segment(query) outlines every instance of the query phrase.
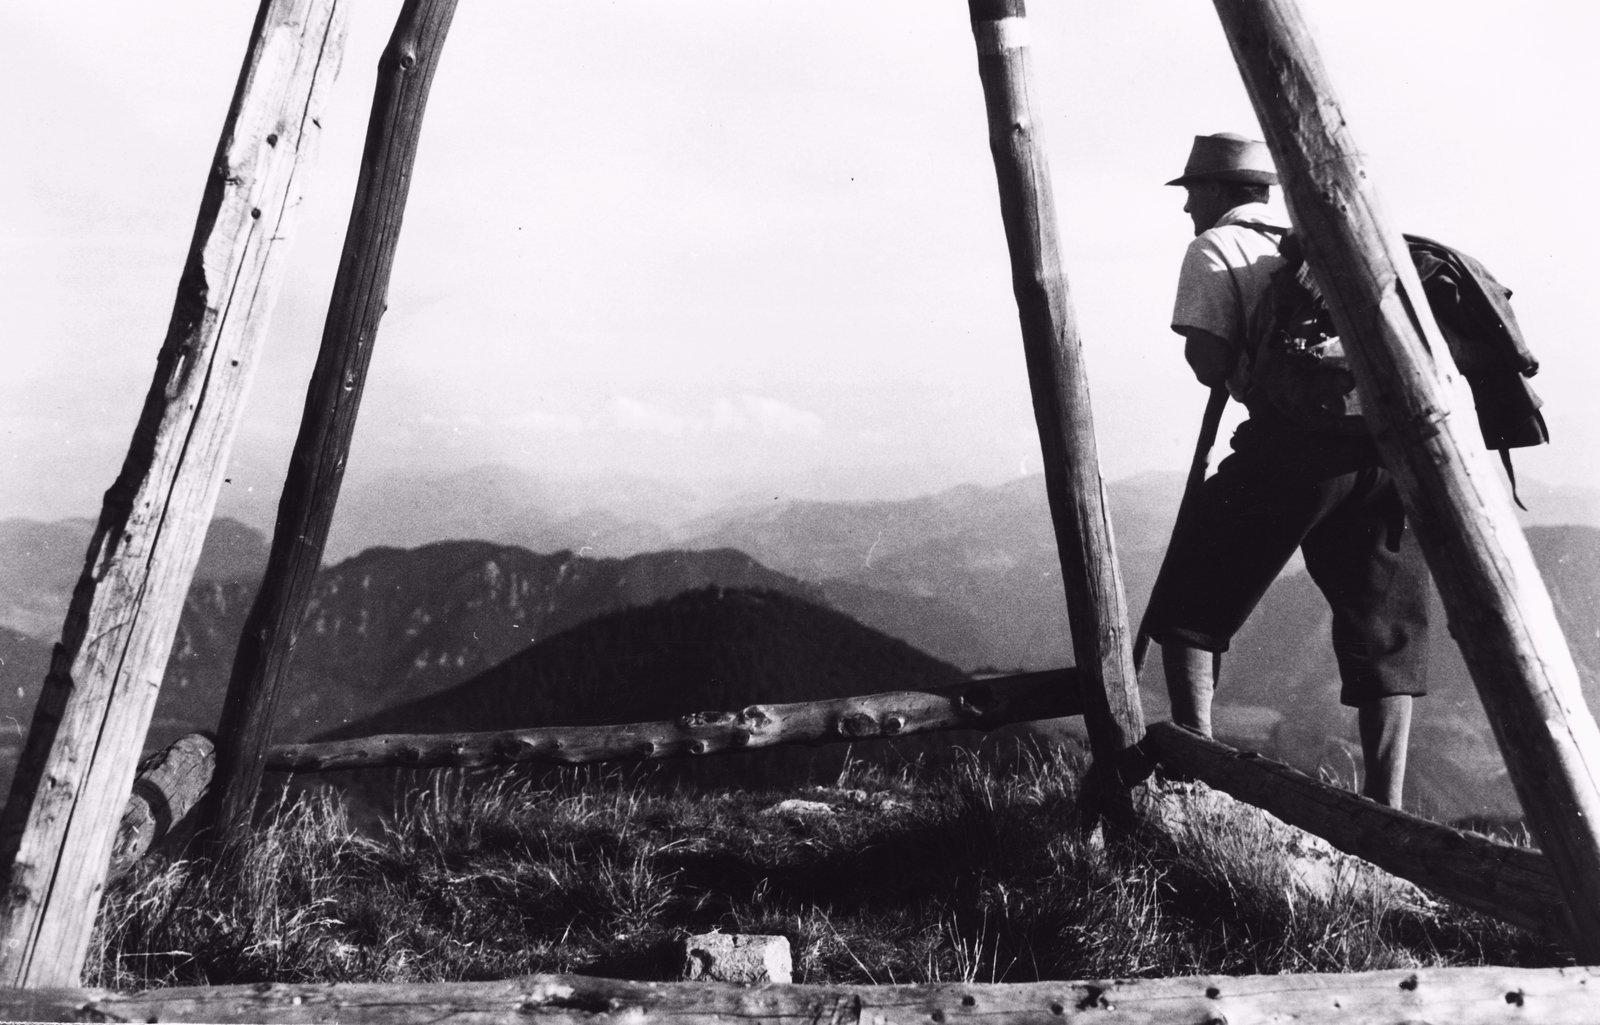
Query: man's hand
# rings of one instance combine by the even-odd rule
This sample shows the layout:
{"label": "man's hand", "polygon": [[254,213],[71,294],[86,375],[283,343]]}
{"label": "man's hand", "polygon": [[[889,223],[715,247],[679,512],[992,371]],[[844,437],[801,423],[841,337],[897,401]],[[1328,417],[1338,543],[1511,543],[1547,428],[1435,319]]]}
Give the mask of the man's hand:
{"label": "man's hand", "polygon": [[1200,383],[1209,387],[1215,387],[1224,383],[1231,374],[1238,359],[1238,354],[1233,345],[1224,339],[1209,332],[1196,328],[1180,328],[1180,332],[1186,339],[1184,352],[1186,359]]}

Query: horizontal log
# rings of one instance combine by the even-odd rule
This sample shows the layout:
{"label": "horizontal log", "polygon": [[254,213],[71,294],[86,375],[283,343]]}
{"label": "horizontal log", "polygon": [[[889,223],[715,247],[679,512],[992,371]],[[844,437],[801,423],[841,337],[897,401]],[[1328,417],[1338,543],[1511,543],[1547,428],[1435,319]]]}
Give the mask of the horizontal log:
{"label": "horizontal log", "polygon": [[1395,1025],[1446,1020],[1455,1025],[1494,1023],[1580,1023],[1600,1020],[1600,969],[1522,969],[1476,967],[1351,973],[1004,984],[940,984],[885,986],[776,985],[756,987],[709,983],[646,983],[573,976],[534,976],[504,981],[421,984],[271,984],[174,988],[127,995],[94,990],[0,990],[0,1018],[31,1021],[292,1022],[328,1021],[420,1025],[449,1021],[527,1025],[540,1022],[831,1023],[838,1025],[941,1021],[1086,1025],[1197,1025],[1216,1022],[1291,1021],[1305,1025]]}
{"label": "horizontal log", "polygon": [[1542,852],[1502,843],[1413,816],[1319,781],[1287,765],[1198,736],[1169,722],[1150,726],[1142,747],[1166,764],[1323,839],[1345,853],[1355,855],[1454,902],[1538,934],[1571,949],[1572,942],[1561,906],[1564,900],[1552,868]]}
{"label": "horizontal log", "polygon": [[267,769],[275,771],[313,772],[382,767],[477,767],[528,762],[562,764],[661,759],[738,752],[782,745],[813,745],[889,738],[942,730],[988,730],[1013,723],[1081,714],[1086,706],[1075,669],[1069,668],[973,681],[956,686],[795,703],[754,705],[741,710],[694,713],[675,720],[615,725],[554,726],[495,732],[439,734],[394,734],[339,741],[278,746],[268,752]]}
{"label": "horizontal log", "polygon": [[142,762],[116,834],[111,859],[108,881],[117,879],[128,872],[146,853],[169,840],[179,845],[185,842],[181,834],[192,832],[194,824],[192,812],[210,789],[216,763],[214,743],[206,734],[190,733]]}

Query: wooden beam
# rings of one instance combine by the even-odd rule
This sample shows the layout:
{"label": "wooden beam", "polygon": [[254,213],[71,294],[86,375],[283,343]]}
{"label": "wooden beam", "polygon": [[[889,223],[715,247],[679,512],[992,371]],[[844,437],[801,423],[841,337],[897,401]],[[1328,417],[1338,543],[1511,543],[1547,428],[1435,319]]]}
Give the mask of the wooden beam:
{"label": "wooden beam", "polygon": [[1064,580],[1075,662],[1096,696],[1085,720],[1096,760],[1108,765],[1143,736],[1143,720],[1123,585],[1114,549],[1109,513],[1099,465],[1086,369],[1060,252],[1049,172],[1028,97],[1032,91],[1023,0],[969,0],[1001,207],[1052,516]]}
{"label": "wooden beam", "polygon": [[154,376],[120,474],[106,496],[0,822],[0,872],[6,873],[0,907],[0,986],[76,985],[105,879],[112,842],[131,785],[179,618],[217,496],[234,432],[277,292],[296,212],[320,131],[319,117],[342,55],[344,4],[338,0],[263,0],[202,196],[197,223]]}
{"label": "wooden beam", "polygon": [[312,772],[381,767],[474,767],[529,762],[564,764],[661,759],[747,751],[782,745],[813,745],[889,738],[942,730],[988,730],[1012,723],[1081,714],[1088,700],[1075,669],[1062,669],[973,682],[956,686],[807,702],[750,706],[738,712],[702,712],[669,721],[611,725],[555,726],[498,732],[415,735],[380,735],[351,740],[278,746],[269,750],[266,768],[275,771]]}
{"label": "wooden beam", "polygon": [[243,629],[218,730],[216,826],[219,840],[242,835],[251,822],[277,703],[287,674],[289,657],[323,553],[349,451],[367,371],[383,314],[428,95],[457,0],[405,0],[388,44],[379,61],[377,84],[352,212],[300,428],[280,502],[272,547],[263,580]]}
{"label": "wooden beam", "polygon": [[1335,847],[1464,906],[1498,918],[1570,948],[1574,944],[1561,910],[1565,900],[1548,861],[1539,851],[1517,847],[1422,819],[1319,781],[1283,763],[1231,748],[1167,722],[1151,724],[1142,745],[1164,764],[1190,774],[1210,786],[1268,812],[1283,821],[1325,839]]}
{"label": "wooden beam", "polygon": [[1567,899],[1563,906],[1583,962],[1600,963],[1600,731],[1584,703],[1578,673],[1508,496],[1480,439],[1471,409],[1457,411],[1459,383],[1402,236],[1388,221],[1305,22],[1293,0],[1214,0],[1277,166],[1294,223],[1351,359],[1365,414],[1399,490],[1443,599],[1451,632],[1462,649],[1531,829],[1548,857]]}
{"label": "wooden beam", "polygon": [[1600,972],[1590,968],[1525,969],[1474,967],[1409,969],[1343,974],[1296,974],[1000,984],[946,983],[896,986],[770,985],[635,982],[580,976],[532,976],[504,981],[419,984],[268,984],[173,988],[123,994],[97,990],[0,991],[0,1017],[31,1021],[296,1022],[319,1021],[421,1025],[450,1021],[513,1025],[577,1022],[650,1022],[742,1025],[753,1022],[855,1025],[945,1021],[1024,1025],[1149,1025],[1155,1023],[1295,1022],[1304,1025],[1401,1025],[1426,1021],[1471,1025],[1582,1023],[1600,1020]]}
{"label": "wooden beam", "polygon": [[204,734],[191,732],[141,763],[115,837],[107,881],[120,878],[148,853],[169,841],[180,848],[184,841],[175,838],[195,825],[191,814],[209,790],[215,769],[214,743]]}

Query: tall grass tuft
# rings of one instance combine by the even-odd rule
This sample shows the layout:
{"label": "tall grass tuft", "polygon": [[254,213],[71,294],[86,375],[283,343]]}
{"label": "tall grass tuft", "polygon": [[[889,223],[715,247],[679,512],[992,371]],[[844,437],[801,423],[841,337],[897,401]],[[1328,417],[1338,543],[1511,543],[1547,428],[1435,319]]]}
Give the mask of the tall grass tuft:
{"label": "tall grass tuft", "polygon": [[[677,976],[676,940],[709,929],[788,936],[798,981],[888,983],[1300,972],[1493,963],[1529,966],[1569,963],[1561,952],[1501,923],[1458,909],[1198,784],[1151,787],[1133,830],[1109,832],[1084,820],[1079,800],[1080,763],[1061,752],[1034,752],[1002,768],[972,757],[929,769],[849,766],[834,786],[777,791],[702,791],[653,783],[648,774],[578,770],[537,779],[513,774],[436,774],[408,797],[379,835],[353,829],[337,796],[326,790],[281,803],[245,845],[211,864],[148,865],[107,892],[85,982],[110,987],[269,981],[430,981],[501,978],[539,971],[665,979]],[[827,804],[832,814],[776,813],[777,802],[793,797]]]}

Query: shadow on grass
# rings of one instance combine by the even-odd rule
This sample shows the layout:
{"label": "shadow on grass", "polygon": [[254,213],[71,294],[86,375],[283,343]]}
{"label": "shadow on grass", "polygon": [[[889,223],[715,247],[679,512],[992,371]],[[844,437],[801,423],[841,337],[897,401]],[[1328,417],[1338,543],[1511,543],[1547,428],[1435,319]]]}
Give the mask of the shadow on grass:
{"label": "shadow on grass", "polygon": [[[786,935],[794,952],[797,982],[899,983],[1326,971],[1485,963],[1531,966],[1568,963],[1563,954],[1514,929],[1440,902],[1352,858],[1325,856],[1318,886],[1296,874],[1295,835],[1266,816],[1195,786],[1146,802],[1142,824],[1123,834],[1086,829],[1080,811],[1077,760],[1043,750],[1000,767],[971,758],[927,769],[849,768],[835,786],[759,792],[694,790],[617,772],[573,771],[555,781],[442,775],[409,799],[380,836],[352,830],[334,794],[302,795],[267,818],[248,844],[214,866],[147,865],[108,893],[85,982],[112,987],[260,981],[429,981],[500,978],[535,972],[575,972],[639,979],[677,978],[682,936],[712,930]],[[1158,808],[1181,807],[1184,828],[1173,830]],[[811,802],[804,814],[776,810],[789,797]]]}

